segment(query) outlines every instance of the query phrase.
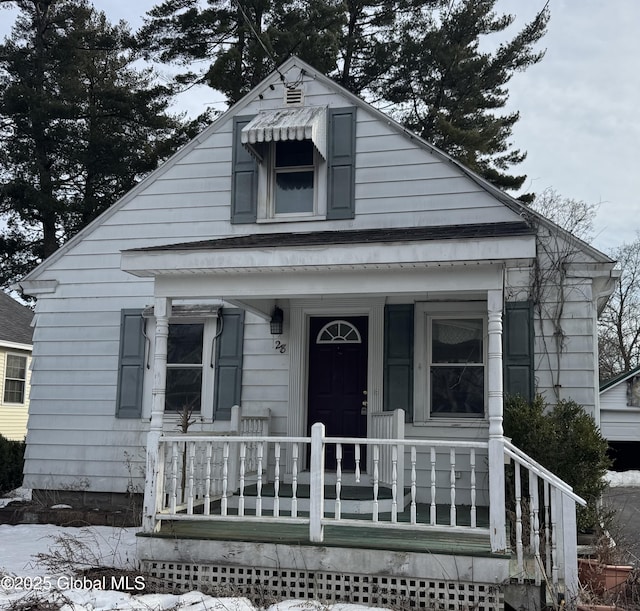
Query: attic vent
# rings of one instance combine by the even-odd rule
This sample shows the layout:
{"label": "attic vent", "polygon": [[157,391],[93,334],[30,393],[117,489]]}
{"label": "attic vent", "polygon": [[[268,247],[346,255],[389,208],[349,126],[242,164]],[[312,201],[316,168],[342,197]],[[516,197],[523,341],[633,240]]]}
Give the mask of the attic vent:
{"label": "attic vent", "polygon": [[303,105],[303,90],[299,89],[285,88],[285,97],[284,102],[286,106],[299,105]]}

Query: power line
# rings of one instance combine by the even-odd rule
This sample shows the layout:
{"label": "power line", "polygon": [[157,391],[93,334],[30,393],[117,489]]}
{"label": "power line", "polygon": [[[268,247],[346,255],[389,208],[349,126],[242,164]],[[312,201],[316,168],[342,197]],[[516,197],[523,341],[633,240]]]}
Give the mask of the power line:
{"label": "power line", "polygon": [[255,38],[269,58],[271,60],[274,67],[283,82],[285,82],[285,77],[279,70],[277,63],[272,53],[266,46],[256,31],[253,25],[249,19],[246,13],[239,0],[235,0],[235,4],[236,4],[240,12],[245,23]]}

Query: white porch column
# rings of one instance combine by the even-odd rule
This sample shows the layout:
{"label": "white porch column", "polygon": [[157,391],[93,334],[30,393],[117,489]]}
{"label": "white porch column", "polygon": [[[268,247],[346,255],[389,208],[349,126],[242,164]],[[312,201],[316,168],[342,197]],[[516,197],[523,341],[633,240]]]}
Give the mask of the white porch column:
{"label": "white porch column", "polygon": [[155,517],[161,497],[158,489],[164,477],[163,471],[164,459],[160,452],[160,438],[162,433],[165,402],[169,320],[171,313],[171,300],[167,298],[155,298],[154,311],[156,321],[155,330],[155,344],[153,364],[153,381],[150,429],[147,438],[146,472],[143,517],[143,531],[150,532],[156,529]]}
{"label": "white porch column", "polygon": [[492,552],[500,552],[506,550],[507,546],[506,538],[504,457],[503,416],[503,372],[502,349],[502,328],[503,294],[502,290],[488,290],[488,396],[489,438],[488,446],[489,480],[489,500],[490,504],[489,513],[490,531]]}

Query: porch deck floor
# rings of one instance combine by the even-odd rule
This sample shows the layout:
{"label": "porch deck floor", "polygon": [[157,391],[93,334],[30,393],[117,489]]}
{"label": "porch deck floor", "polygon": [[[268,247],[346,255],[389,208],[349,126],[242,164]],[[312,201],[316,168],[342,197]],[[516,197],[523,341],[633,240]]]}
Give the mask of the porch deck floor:
{"label": "porch deck floor", "polygon": [[506,557],[491,552],[489,533],[485,531],[474,533],[451,530],[443,531],[434,529],[417,530],[401,528],[335,524],[326,524],[324,528],[324,541],[320,543],[312,543],[309,539],[309,526],[305,524],[272,521],[268,516],[265,520],[254,519],[242,520],[174,520],[166,519],[162,521],[160,531],[153,533],[141,533],[140,536],[165,538],[235,541],[296,545],[355,548],[439,554],[490,557]]}
{"label": "porch deck floor", "polygon": [[[372,491],[357,487],[345,487],[341,495],[343,501],[355,500],[363,501],[372,499]],[[471,507],[467,505],[456,505],[456,526],[471,527]],[[450,521],[451,505],[437,504],[436,509],[436,525],[440,527],[449,527]],[[418,524],[426,525],[430,523],[431,505],[423,503],[416,503],[416,520]],[[476,506],[476,523],[478,528],[489,528],[489,506]],[[371,513],[351,513],[347,510],[342,510],[341,515],[343,519],[356,520],[371,522]],[[397,514],[397,522],[407,524],[411,519],[410,506],[408,502],[403,509],[399,508]],[[391,523],[391,514],[389,510],[380,509],[379,514],[379,521],[387,525]],[[264,486],[261,492],[264,501],[273,500],[273,486]],[[325,500],[335,500],[335,488],[325,487]],[[211,504],[211,513],[220,515],[221,503],[217,500]],[[228,510],[228,515],[238,517],[238,512],[237,504],[230,503]],[[392,492],[380,488],[379,500],[389,500]],[[286,492],[280,489],[280,500],[283,505],[292,498]],[[297,495],[298,499],[308,499],[308,495],[303,488]],[[255,510],[249,505],[245,510],[244,514],[253,517]],[[325,509],[324,517],[330,519],[335,515],[331,509]],[[280,509],[280,516],[285,517],[290,516],[290,512],[284,507]],[[263,515],[269,519],[272,515],[271,509],[263,509]],[[308,513],[303,510],[298,510],[298,517],[308,517]],[[195,513],[202,513],[203,505],[197,505],[194,509]],[[246,499],[255,499],[255,495],[250,495],[248,487]]]}

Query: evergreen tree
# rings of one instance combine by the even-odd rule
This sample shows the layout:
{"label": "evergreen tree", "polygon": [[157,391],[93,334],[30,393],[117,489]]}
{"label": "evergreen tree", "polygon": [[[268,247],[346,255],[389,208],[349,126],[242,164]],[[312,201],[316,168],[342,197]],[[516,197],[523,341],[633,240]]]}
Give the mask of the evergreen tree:
{"label": "evergreen tree", "polygon": [[[239,2],[228,0],[209,0],[205,3],[200,0],[166,0],[150,11],[144,26],[138,34],[140,47],[150,59],[184,66],[186,70],[177,75],[177,82],[182,85],[205,84],[224,94],[230,104],[236,102],[293,53],[312,64],[320,71],[329,72],[335,65],[341,19],[338,0],[243,0]],[[199,62],[205,64],[202,72],[194,72],[191,67]]]}
{"label": "evergreen tree", "polygon": [[[330,75],[341,85],[357,95],[370,96],[385,89],[387,76],[397,60],[398,40],[394,33],[398,19],[404,9],[403,0],[345,0],[343,5],[345,13],[344,19],[345,25],[340,33],[339,60],[335,70]],[[441,0],[423,0],[423,5],[427,7],[440,4]],[[384,94],[379,96],[384,100]]]}
{"label": "evergreen tree", "polygon": [[[392,105],[399,121],[495,184],[504,189],[518,189],[526,177],[510,175],[508,169],[525,159],[525,153],[512,147],[509,139],[519,116],[517,112],[498,114],[508,100],[507,85],[513,74],[539,62],[544,54],[533,49],[545,32],[549,14],[546,6],[535,19],[524,27],[513,39],[502,43],[494,53],[479,49],[484,37],[502,34],[515,18],[511,15],[495,15],[496,0],[305,0],[206,0],[166,0],[152,10],[139,38],[140,45],[153,59],[180,64],[187,68],[177,79],[183,84],[205,83],[224,94],[230,104],[237,101],[293,52],[356,94],[379,104]],[[188,70],[199,61],[206,65],[201,74]]]}
{"label": "evergreen tree", "polygon": [[124,24],[111,25],[84,0],[20,0],[15,3],[20,11],[11,35],[0,46],[0,218],[7,224],[0,236],[0,278],[2,286],[11,283],[54,252],[63,243],[134,186],[140,177],[152,170],[184,141],[189,131],[180,119],[167,114],[171,90],[154,84],[152,72],[135,70],[132,66],[135,56],[128,50],[133,40]]}
{"label": "evergreen tree", "polygon": [[534,46],[545,33],[550,11],[546,7],[510,41],[502,43],[495,52],[481,51],[480,44],[482,37],[503,32],[514,20],[514,15],[497,16],[494,11],[496,0],[453,0],[436,11],[426,10],[419,4],[399,28],[399,52],[396,64],[382,94],[399,107],[398,118],[406,126],[500,188],[517,190],[527,177],[510,175],[508,169],[524,160],[526,153],[511,148],[510,136],[520,113],[495,114],[506,105],[508,96],[507,84],[513,75],[540,61],[545,53],[534,51]]}

